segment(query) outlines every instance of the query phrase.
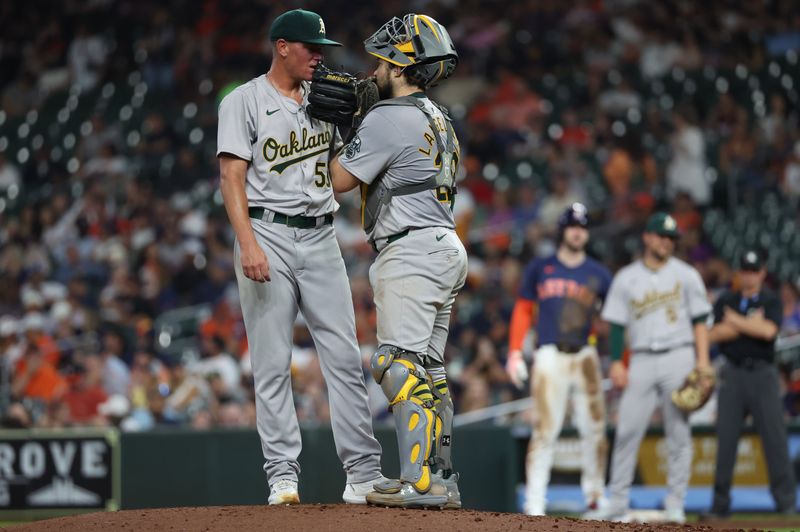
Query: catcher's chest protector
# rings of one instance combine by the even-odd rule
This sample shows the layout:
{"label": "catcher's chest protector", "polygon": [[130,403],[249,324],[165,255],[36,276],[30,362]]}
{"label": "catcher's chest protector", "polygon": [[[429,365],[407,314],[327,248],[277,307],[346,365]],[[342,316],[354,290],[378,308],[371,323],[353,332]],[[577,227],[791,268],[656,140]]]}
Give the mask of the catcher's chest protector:
{"label": "catcher's chest protector", "polygon": [[362,215],[363,227],[368,234],[372,231],[378,219],[382,207],[390,202],[392,197],[412,194],[428,190],[435,190],[440,201],[449,201],[452,209],[456,192],[455,177],[457,162],[455,135],[450,119],[446,112],[440,108],[446,124],[446,139],[443,143],[432,112],[426,107],[422,99],[412,96],[406,96],[376,103],[371,110],[381,106],[412,106],[421,110],[429,122],[437,146],[438,154],[434,163],[439,169],[436,175],[419,184],[390,188],[385,185],[380,175],[369,185],[362,185],[361,189],[362,197]]}

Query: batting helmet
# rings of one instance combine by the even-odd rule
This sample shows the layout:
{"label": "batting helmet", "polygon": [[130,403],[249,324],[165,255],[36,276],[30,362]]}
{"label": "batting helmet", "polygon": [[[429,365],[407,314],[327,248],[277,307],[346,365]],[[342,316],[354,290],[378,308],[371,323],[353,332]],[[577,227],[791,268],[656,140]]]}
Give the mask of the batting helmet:
{"label": "batting helmet", "polygon": [[393,65],[403,67],[412,82],[417,82],[426,88],[450,76],[456,68],[458,57],[455,47],[446,29],[431,17],[412,13],[406,15],[401,19],[395,16],[385,24],[363,43],[368,53]]}
{"label": "batting helmet", "polygon": [[567,226],[578,226],[588,228],[588,212],[586,207],[581,203],[576,202],[569,206],[561,215],[558,220],[558,228],[561,233]]}

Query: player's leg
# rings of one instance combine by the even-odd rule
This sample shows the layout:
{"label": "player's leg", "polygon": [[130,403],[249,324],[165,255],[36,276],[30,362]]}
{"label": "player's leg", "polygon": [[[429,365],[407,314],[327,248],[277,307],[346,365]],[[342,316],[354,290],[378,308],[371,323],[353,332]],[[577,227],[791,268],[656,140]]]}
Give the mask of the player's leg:
{"label": "player's leg", "polygon": [[771,364],[748,372],[751,379],[747,395],[749,405],[755,425],[762,440],[764,454],[767,462],[771,492],[778,511],[796,510],[795,478],[793,472],[793,465],[788,453],[787,438],[783,415],[783,406],[780,395],[780,386],[778,369]]}
{"label": "player's leg", "polygon": [[582,468],[581,485],[588,509],[597,508],[603,496],[608,448],[606,436],[606,421],[605,402],[597,350],[593,347],[585,347],[577,356],[577,367],[576,384],[573,397],[574,422],[581,437],[582,457]]}
{"label": "player's leg", "polygon": [[[455,261],[447,260],[444,265],[439,287],[436,291],[443,300],[433,303],[437,308],[428,345],[425,366],[431,381],[431,387],[434,397],[434,407],[437,417],[437,428],[433,454],[437,471],[445,479],[449,479],[454,470],[451,456],[452,434],[452,420],[454,413],[454,407],[448,385],[444,364],[444,353],[448,335],[450,319],[456,296],[465,283],[467,272],[467,261],[466,252],[458,241],[459,254]],[[460,507],[460,496],[457,503]],[[455,497],[452,503],[456,503]]]}
{"label": "player's leg", "polygon": [[243,276],[238,241],[234,247],[234,260],[244,324],[247,335],[255,383],[255,394],[257,425],[266,462],[264,468],[270,485],[285,479],[296,481],[300,468],[297,459],[301,450],[301,439],[291,389],[290,369],[292,338],[292,326],[298,310],[296,286],[293,278],[292,267],[285,259],[292,256],[287,248],[291,244],[280,230],[256,221],[254,228],[257,240],[266,253],[269,261],[271,281],[263,283],[253,281]]}
{"label": "player's leg", "polygon": [[[418,357],[421,362],[433,367],[440,367],[433,376],[439,400],[439,416],[432,409],[432,450],[435,445],[437,424],[441,429],[439,433],[440,450],[445,448],[445,426],[451,424],[452,412],[443,367],[443,352],[447,337],[449,317],[457,291],[463,285],[466,275],[466,252],[454,233],[441,229],[432,228],[415,231],[383,250],[370,270],[370,279],[375,295],[378,340],[383,349],[389,346]],[[442,475],[433,476],[425,499],[408,490],[408,484],[417,494],[426,487],[401,475],[401,483],[381,489],[376,498],[367,500],[380,504],[407,506],[409,498],[414,499],[413,506],[427,500],[426,504],[437,505],[438,491],[443,490],[447,502],[447,489]],[[403,433],[407,431],[398,408],[394,406],[393,410],[398,433],[398,442],[402,444]],[[441,453],[440,469],[452,469],[447,449]],[[400,401],[404,408],[418,410],[414,405],[389,396],[390,401]],[[386,363],[373,358],[373,377],[386,389],[375,372],[375,362]],[[400,448],[401,464],[408,464],[407,453]],[[455,496],[458,487],[454,487],[453,505],[460,505],[460,497]],[[429,469],[422,465],[423,479]],[[427,404],[418,405],[427,411]],[[425,383],[429,391],[431,383]]]}
{"label": "player's leg", "polygon": [[400,460],[400,480],[391,480],[375,485],[375,491],[367,495],[367,501],[374,504],[403,507],[438,506],[443,508],[448,499],[444,483],[433,476],[430,467],[430,460],[435,434],[436,416],[433,410],[433,397],[427,375],[420,363],[420,356],[391,345],[381,344],[371,360],[371,371],[374,379],[379,383],[391,406],[395,422]]}
{"label": "player's leg", "polygon": [[535,354],[531,384],[534,423],[526,459],[526,492],[525,513],[529,515],[544,515],[546,508],[546,491],[550,479],[555,443],[563,425],[572,380],[568,374],[573,355],[561,354],[554,345],[546,345],[538,349]]}
{"label": "player's leg", "polygon": [[628,511],[630,489],[634,476],[640,445],[658,400],[656,385],[655,372],[657,357],[650,355],[641,354],[632,356],[628,374],[628,384],[621,397],[611,463],[611,473],[608,487],[609,501],[607,514],[624,514]]}
{"label": "player's leg", "polygon": [[300,298],[300,306],[317,350],[322,371],[327,385],[331,416],[331,422],[337,453],[347,474],[347,483],[359,483],[373,480],[380,475],[380,446],[373,435],[360,351],[356,340],[355,321],[351,293],[343,259],[332,226],[318,229],[297,230],[298,238],[296,244],[302,265],[302,272],[297,275]]}
{"label": "player's leg", "polygon": [[743,371],[730,364],[724,364],[721,370],[716,423],[717,451],[712,509],[714,513],[725,514],[729,512],[731,499],[730,494],[738,446],[746,414],[745,391],[746,384],[742,382],[747,376]]}
{"label": "player's leg", "polygon": [[693,451],[691,436],[691,428],[688,421],[688,416],[673,404],[671,398],[672,392],[681,387],[695,363],[694,347],[684,347],[659,356],[658,373],[665,433],[668,452],[668,492],[664,504],[667,515],[676,515],[679,521],[683,515],[685,498],[691,474],[691,463]]}

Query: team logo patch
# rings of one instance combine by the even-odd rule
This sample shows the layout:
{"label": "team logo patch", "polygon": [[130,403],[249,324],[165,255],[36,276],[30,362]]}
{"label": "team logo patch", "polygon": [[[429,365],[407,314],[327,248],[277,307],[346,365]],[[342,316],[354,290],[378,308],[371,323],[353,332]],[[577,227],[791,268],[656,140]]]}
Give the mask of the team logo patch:
{"label": "team logo patch", "polygon": [[323,35],[324,36],[326,32],[324,23],[322,19],[320,18],[319,20],[320,24],[320,28],[319,33]]}
{"label": "team logo patch", "polygon": [[361,144],[360,138],[357,134],[352,140],[346,147],[345,150],[344,157],[348,159],[352,158],[360,152]]}

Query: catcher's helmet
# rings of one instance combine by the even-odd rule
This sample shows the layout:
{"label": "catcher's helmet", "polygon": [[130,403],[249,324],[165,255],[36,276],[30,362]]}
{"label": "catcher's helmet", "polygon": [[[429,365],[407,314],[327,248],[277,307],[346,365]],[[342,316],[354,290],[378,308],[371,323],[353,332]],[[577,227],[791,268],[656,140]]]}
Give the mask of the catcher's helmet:
{"label": "catcher's helmet", "polygon": [[589,226],[587,208],[581,203],[576,202],[571,205],[563,212],[558,221],[558,229],[563,232],[564,228],[571,226],[578,226],[586,228]]}
{"label": "catcher's helmet", "polygon": [[413,81],[418,81],[426,88],[450,76],[454,71],[458,61],[458,56],[453,43],[446,29],[431,17],[412,13],[406,15],[401,19],[395,16],[385,24],[364,42],[366,52],[393,65],[405,68],[407,73]]}

